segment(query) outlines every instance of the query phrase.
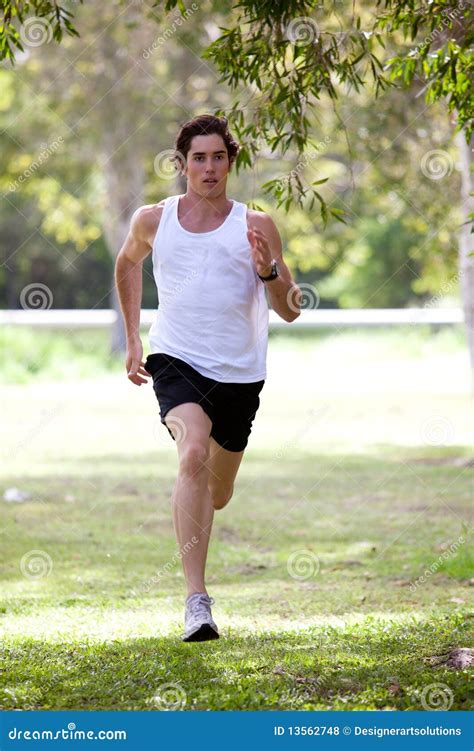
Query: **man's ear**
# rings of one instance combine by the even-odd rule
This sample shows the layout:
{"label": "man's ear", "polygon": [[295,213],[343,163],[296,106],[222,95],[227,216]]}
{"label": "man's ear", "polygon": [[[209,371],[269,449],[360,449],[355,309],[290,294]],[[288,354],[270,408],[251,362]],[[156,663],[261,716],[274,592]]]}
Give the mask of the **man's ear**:
{"label": "man's ear", "polygon": [[182,155],[180,155],[180,159],[179,157],[177,161],[178,165],[178,172],[180,176],[186,176],[187,170],[187,166],[186,161],[184,161],[185,157]]}

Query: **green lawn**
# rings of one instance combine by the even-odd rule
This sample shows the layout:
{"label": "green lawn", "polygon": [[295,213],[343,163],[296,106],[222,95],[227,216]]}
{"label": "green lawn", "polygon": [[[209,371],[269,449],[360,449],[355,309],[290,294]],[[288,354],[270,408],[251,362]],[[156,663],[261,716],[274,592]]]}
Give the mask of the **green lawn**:
{"label": "green lawn", "polygon": [[[76,339],[7,332],[13,356],[4,367],[2,445],[6,446],[0,498],[1,569],[0,632],[3,668],[0,679],[1,709],[417,709],[432,708],[469,709],[468,669],[453,668],[445,658],[456,648],[472,647],[472,491],[471,408],[468,361],[461,329],[442,330],[436,336],[414,328],[270,338],[269,375],[230,505],[216,514],[208,561],[208,590],[215,599],[213,613],[223,638],[204,644],[181,643],[184,583],[171,521],[170,496],[177,466],[175,445],[161,424],[152,386],[137,388],[126,379],[124,367],[104,356],[106,340],[99,332]],[[1,500],[5,491],[13,488],[31,494],[21,502]]]}

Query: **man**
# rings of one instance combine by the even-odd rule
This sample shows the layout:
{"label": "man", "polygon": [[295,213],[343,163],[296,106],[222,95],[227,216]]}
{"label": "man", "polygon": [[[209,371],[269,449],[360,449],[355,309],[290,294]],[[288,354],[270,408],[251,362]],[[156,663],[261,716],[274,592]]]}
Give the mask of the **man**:
{"label": "man", "polygon": [[[229,132],[226,119],[202,114],[183,125],[175,142],[175,159],[187,181],[187,193],[139,208],[132,216],[129,233],[116,261],[115,278],[126,327],[127,343],[126,366],[129,380],[140,387],[151,375],[162,421],[177,444],[179,469],[172,497],[173,521],[182,559],[187,588],[184,641],[201,641],[220,637],[209,606],[214,603],[205,587],[205,567],[214,511],[223,508],[231,498],[236,476],[260,401],[258,396],[265,382],[268,329],[268,306],[265,296],[265,288],[273,309],[288,323],[299,315],[300,292],[283,260],[280,236],[272,219],[264,212],[248,210],[246,205],[226,198],[226,181],[239,148]],[[159,302],[158,313],[149,333],[151,352],[145,363],[139,332],[143,260],[151,251]]]}

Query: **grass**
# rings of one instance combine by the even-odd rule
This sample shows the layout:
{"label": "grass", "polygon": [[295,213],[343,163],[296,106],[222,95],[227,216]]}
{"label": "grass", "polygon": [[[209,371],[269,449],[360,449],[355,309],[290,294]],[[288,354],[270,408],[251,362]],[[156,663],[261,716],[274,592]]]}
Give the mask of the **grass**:
{"label": "grass", "polygon": [[[208,561],[207,587],[217,603],[212,608],[223,638],[205,645],[181,643],[184,583],[171,521],[170,496],[177,465],[174,445],[161,423],[151,386],[136,388],[127,381],[121,363],[105,357],[106,341],[97,331],[84,349],[89,376],[74,374],[74,340],[55,335],[55,347],[64,352],[53,367],[47,357],[34,376],[27,367],[17,379],[15,368],[4,374],[4,438],[8,441],[1,490],[16,488],[30,495],[21,502],[0,501],[1,559],[0,633],[3,670],[0,682],[1,709],[398,709],[450,708],[469,709],[469,671],[450,668],[437,657],[472,644],[473,612],[469,605],[473,570],[470,517],[472,502],[468,361],[459,329],[444,330],[435,336],[417,329],[408,332],[356,331],[329,336],[273,337],[269,349],[269,376],[230,506],[216,514]],[[24,344],[20,335],[11,348],[18,354]],[[46,331],[39,347],[48,352]]]}

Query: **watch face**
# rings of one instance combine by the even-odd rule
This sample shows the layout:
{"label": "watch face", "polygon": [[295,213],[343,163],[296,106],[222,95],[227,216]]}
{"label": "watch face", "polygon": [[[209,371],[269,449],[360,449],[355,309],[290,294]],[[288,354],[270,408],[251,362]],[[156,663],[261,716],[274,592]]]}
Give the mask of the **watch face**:
{"label": "watch face", "polygon": [[260,277],[263,279],[270,280],[275,278],[280,275],[279,274],[279,268],[277,263],[276,260],[272,260],[271,267],[271,274],[266,277]]}

